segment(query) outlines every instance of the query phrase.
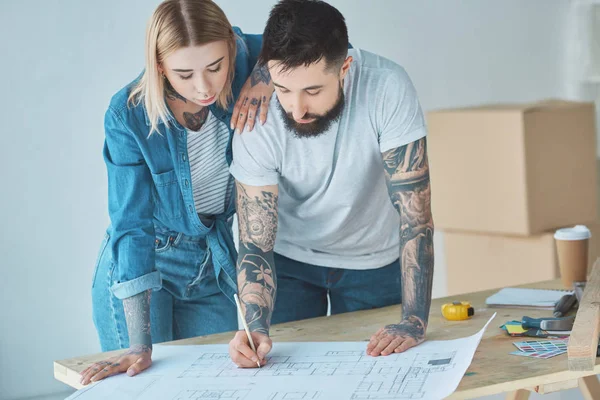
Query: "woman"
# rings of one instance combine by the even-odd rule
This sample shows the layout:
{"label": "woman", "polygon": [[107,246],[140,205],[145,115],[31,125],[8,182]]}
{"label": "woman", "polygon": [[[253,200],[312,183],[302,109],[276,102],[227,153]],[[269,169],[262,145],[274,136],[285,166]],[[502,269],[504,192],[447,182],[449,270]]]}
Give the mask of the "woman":
{"label": "woman", "polygon": [[[92,286],[94,320],[103,351],[129,347],[123,355],[95,364],[82,372],[81,383],[86,384],[123,371],[132,376],[150,366],[153,343],[237,329],[237,316],[232,297],[236,290],[235,257],[230,221],[234,212],[233,183],[228,171],[231,155],[232,126],[241,131],[246,121],[251,130],[261,101],[261,122],[265,120],[268,100],[273,90],[268,73],[254,68],[261,44],[261,36],[245,35],[237,28],[232,28],[222,10],[211,0],[166,0],[158,6],[148,25],[146,40],[146,68],[143,74],[113,97],[105,117],[105,137],[104,156],[108,171],[109,211],[111,221],[99,254]],[[238,99],[235,110],[228,106],[232,97]]]}

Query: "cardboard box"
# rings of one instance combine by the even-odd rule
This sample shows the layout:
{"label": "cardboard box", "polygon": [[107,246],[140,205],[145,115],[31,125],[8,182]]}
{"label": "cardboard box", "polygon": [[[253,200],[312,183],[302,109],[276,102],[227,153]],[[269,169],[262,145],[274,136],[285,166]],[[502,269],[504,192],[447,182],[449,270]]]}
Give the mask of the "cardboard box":
{"label": "cardboard box", "polygon": [[580,103],[555,100],[526,105],[496,105],[430,112],[427,117],[429,130],[428,145],[432,191],[432,207],[434,222],[437,229],[517,235],[531,235],[545,232],[561,227],[597,220],[595,111],[593,103]]}
{"label": "cardboard box", "polygon": [[[559,277],[558,265],[554,237],[554,232],[541,234],[528,237],[493,235],[480,233],[452,232],[445,231],[444,236],[445,259],[447,270],[447,294],[451,295],[498,288],[554,279]],[[589,223],[585,225],[592,231],[592,237],[589,244],[589,270],[600,253],[600,223]]]}

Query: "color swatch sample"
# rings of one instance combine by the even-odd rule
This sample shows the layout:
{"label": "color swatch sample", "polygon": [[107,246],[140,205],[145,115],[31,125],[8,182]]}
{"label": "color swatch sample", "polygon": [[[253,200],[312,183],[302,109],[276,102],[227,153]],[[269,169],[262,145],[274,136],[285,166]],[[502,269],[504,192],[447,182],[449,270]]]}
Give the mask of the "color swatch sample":
{"label": "color swatch sample", "polygon": [[533,341],[516,342],[512,343],[520,350],[509,354],[516,355],[537,358],[545,359],[566,353],[568,339],[561,339],[557,340]]}

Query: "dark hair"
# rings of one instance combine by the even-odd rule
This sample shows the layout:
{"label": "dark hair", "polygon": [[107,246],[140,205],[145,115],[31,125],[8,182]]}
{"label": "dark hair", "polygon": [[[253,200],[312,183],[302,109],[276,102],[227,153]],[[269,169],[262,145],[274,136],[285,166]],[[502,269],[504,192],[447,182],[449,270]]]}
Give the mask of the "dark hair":
{"label": "dark hair", "polygon": [[324,58],[328,69],[340,67],[347,56],[348,46],[348,35],[344,17],[336,8],[321,0],[281,0],[271,11],[264,31],[262,48],[259,57],[259,64],[263,66],[272,60],[278,60],[284,71],[301,66],[306,66],[318,62]]}

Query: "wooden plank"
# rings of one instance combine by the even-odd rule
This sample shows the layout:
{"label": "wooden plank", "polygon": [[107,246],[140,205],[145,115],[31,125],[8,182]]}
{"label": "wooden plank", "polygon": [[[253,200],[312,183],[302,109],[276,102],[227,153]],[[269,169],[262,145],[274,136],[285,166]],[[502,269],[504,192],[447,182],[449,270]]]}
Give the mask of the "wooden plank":
{"label": "wooden plank", "polygon": [[572,380],[561,381],[563,382],[550,383],[534,387],[532,391],[541,394],[546,394],[555,392],[567,389],[576,388],[580,385],[578,379],[570,379]]}
{"label": "wooden plank", "polygon": [[579,388],[582,393],[585,400],[595,400],[600,399],[600,383],[596,375],[591,375],[579,379]]}
{"label": "wooden plank", "polygon": [[79,382],[81,378],[80,374],[76,371],[72,369],[66,367],[58,362],[54,362],[54,378],[70,386],[75,389],[80,389],[84,386]]}
{"label": "wooden plank", "polygon": [[574,325],[572,329],[568,345],[568,362],[569,370],[574,371],[589,371],[593,370],[596,362],[596,356],[600,331],[600,257],[595,263],[589,280],[583,293],[583,297],[578,309]]}
{"label": "wooden plank", "polygon": [[529,397],[530,393],[528,390],[520,389],[519,390],[512,392],[508,393],[505,398],[507,400],[527,400]]}
{"label": "wooden plank", "polygon": [[70,363],[66,363],[59,361],[54,362],[54,378],[76,389],[80,389],[84,386],[79,383],[81,377],[79,373],[92,364],[123,352],[120,349],[119,351],[115,351],[97,354],[92,356],[78,357],[70,359]]}
{"label": "wooden plank", "polygon": [[[551,310],[485,308],[485,299],[498,290],[487,291],[442,298],[433,300],[427,333],[427,340],[445,340],[459,338],[474,334],[481,328],[494,312],[499,312],[496,318],[488,327],[476,352],[473,361],[456,392],[448,398],[453,400],[470,399],[581,378],[591,372],[568,371],[566,354],[543,360],[538,360],[510,355],[515,349],[513,342],[525,339],[509,337],[499,326],[509,320],[519,320],[525,315],[535,318],[552,316]],[[271,335],[274,342],[329,341],[365,341],[380,328],[401,319],[401,306],[393,306],[377,309],[361,311],[286,323],[272,326]],[[67,384],[72,384],[78,373],[94,362],[101,360],[110,355],[105,353],[73,358],[55,362],[60,368],[55,368],[55,378]],[[475,310],[475,314],[471,319],[464,321],[448,321],[443,318],[440,310],[442,304],[461,300],[471,302]],[[233,338],[233,332],[219,334],[176,341],[167,344],[175,345],[228,343]],[[522,285],[528,287],[551,289],[561,289],[562,283],[558,280]],[[596,368],[595,373],[600,375],[600,363]]]}

